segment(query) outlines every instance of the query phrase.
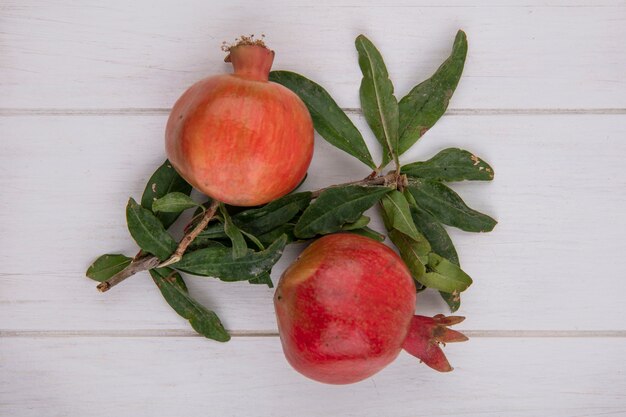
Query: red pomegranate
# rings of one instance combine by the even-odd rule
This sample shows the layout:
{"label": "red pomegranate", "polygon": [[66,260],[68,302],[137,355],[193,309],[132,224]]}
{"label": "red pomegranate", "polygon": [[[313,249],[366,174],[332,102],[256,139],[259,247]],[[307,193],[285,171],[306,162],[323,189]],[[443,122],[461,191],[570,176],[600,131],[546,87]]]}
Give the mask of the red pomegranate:
{"label": "red pomegranate", "polygon": [[388,247],[372,239],[353,234],[342,233],[324,236],[311,244],[283,274],[277,287],[274,300],[282,346],[287,360],[299,372],[317,381],[334,384],[344,384],[356,382],[375,374],[395,359],[402,348],[431,367],[442,372],[453,370],[438,344],[468,340],[465,336],[446,327],[460,322],[464,318],[439,315],[432,318],[414,315],[416,291],[410,272],[399,256]]}
{"label": "red pomegranate", "polygon": [[190,87],[177,101],[170,115],[166,129],[166,150],[169,160],[182,177],[204,194],[228,204],[240,206],[252,206],[266,203],[286,194],[295,188],[303,179],[312,158],[314,134],[311,117],[304,103],[291,90],[267,80],[275,54],[262,43],[245,37],[237,45],[230,47],[225,62],[232,62],[234,73],[213,76],[202,80]]}

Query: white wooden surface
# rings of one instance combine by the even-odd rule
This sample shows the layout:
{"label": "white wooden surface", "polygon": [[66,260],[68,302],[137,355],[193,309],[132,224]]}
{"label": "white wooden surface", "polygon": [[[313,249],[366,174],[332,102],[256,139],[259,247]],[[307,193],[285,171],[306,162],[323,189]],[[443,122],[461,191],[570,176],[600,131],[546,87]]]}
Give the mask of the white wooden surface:
{"label": "white wooden surface", "polygon": [[[242,1],[126,2],[3,0],[0,4],[0,372],[0,416],[152,416],[156,415],[219,416],[415,416],[454,415],[553,416],[626,415],[626,256],[626,44],[626,1],[482,1],[308,2],[273,0],[261,4]],[[190,290],[204,303],[217,311],[236,337],[224,345],[198,338],[165,303],[147,275],[136,276],[103,296],[83,274],[91,259],[105,252],[134,252],[122,211],[129,195],[139,197],[147,178],[164,156],[162,137],[168,109],[185,87],[205,75],[226,70],[219,45],[242,33],[265,33],[277,53],[276,68],[299,71],[322,83],[345,109],[358,108],[359,75],[352,41],[358,33],[364,32],[382,49],[399,95],[429,75],[447,54],[455,32],[461,26],[468,34],[470,49],[465,74],[451,104],[451,110],[404,159],[426,158],[445,147],[458,146],[473,150],[495,166],[496,180],[489,184],[461,184],[454,186],[473,206],[493,215],[501,222],[491,234],[477,235],[451,231],[465,268],[475,279],[460,312],[468,317],[462,328],[473,338],[467,343],[446,348],[456,371],[448,375],[435,374],[406,355],[370,380],[352,386],[334,387],[312,383],[292,371],[282,357],[271,304],[272,291],[264,287],[189,278]],[[306,187],[312,188],[363,177],[368,171],[319,139]],[[418,297],[418,311],[427,315],[446,311],[436,294],[427,292]],[[274,280],[299,250],[292,246],[274,273]],[[348,110],[356,123],[368,132],[358,111]]]}

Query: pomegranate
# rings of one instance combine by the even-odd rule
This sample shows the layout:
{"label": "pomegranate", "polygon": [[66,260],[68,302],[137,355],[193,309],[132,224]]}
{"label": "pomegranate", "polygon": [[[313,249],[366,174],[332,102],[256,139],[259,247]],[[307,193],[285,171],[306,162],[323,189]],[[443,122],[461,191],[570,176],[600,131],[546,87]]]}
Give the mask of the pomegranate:
{"label": "pomegranate", "polygon": [[440,314],[432,318],[414,315],[416,291],[410,272],[399,256],[388,247],[372,239],[353,234],[341,233],[323,237],[312,243],[282,275],[274,297],[274,302],[283,350],[288,361],[297,371],[317,381],[333,384],[354,383],[375,374],[395,359],[402,348],[432,368],[443,372],[453,370],[438,344],[468,340],[465,336],[446,327],[462,321],[463,317],[446,317]]}
{"label": "pomegranate", "polygon": [[240,206],[253,206],[263,204],[282,196],[294,189],[303,179],[312,158],[314,134],[311,117],[305,105],[296,94],[281,85],[267,81],[275,53],[262,43],[243,36],[241,42],[227,49],[229,53],[225,60],[233,65],[235,73],[212,76],[195,83],[179,98],[170,114],[166,129],[166,150],[169,160],[182,177],[201,192],[224,203]]}

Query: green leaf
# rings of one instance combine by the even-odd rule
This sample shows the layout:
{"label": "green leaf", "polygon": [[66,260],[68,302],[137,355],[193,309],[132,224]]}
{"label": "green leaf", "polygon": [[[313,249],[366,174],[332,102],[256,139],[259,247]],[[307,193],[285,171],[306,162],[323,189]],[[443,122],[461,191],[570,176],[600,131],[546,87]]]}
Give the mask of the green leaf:
{"label": "green leaf", "polygon": [[291,243],[297,240],[294,234],[294,230],[295,224],[291,223],[286,223],[264,234],[257,236],[259,242],[265,246],[272,244],[275,241],[285,235],[287,239],[287,243]]}
{"label": "green leaf", "polygon": [[287,237],[283,236],[271,244],[266,250],[258,252],[248,251],[245,256],[234,260],[231,253],[231,248],[216,245],[188,253],[183,256],[182,260],[175,264],[177,269],[196,275],[216,277],[224,281],[235,281],[248,280],[256,277],[263,272],[269,271],[272,267],[280,258],[287,241]]}
{"label": "green leaf", "polygon": [[307,107],[312,118],[315,129],[327,142],[355,157],[374,170],[376,166],[361,134],[348,117],[324,88],[299,74],[287,71],[271,71],[269,80],[281,84],[297,94]]}
{"label": "green leaf", "polygon": [[345,232],[355,234],[373,239],[382,242],[384,241],[386,237],[385,235],[374,230],[366,226],[361,228],[350,230]]}
{"label": "green leaf", "polygon": [[427,180],[422,180],[414,179],[409,182],[408,189],[415,199],[419,206],[430,212],[436,219],[445,224],[456,227],[462,230],[472,232],[487,232],[492,230],[498,222],[494,219],[470,208],[464,203],[460,196],[448,187],[438,182]]}
{"label": "green leaf", "polygon": [[155,213],[179,213],[187,209],[200,206],[186,194],[178,192],[172,192],[154,201],[152,207],[152,211]]}
{"label": "green leaf", "polygon": [[391,240],[398,249],[403,260],[409,269],[416,283],[416,288],[421,290],[421,286],[425,284],[422,279],[426,272],[425,263],[428,262],[428,255],[431,249],[427,240],[422,236],[419,241],[415,240],[395,229],[391,229],[388,234]]}
{"label": "green leaf", "polygon": [[382,168],[392,159],[398,166],[398,140],[399,118],[399,108],[397,100],[394,94],[394,88],[387,71],[383,58],[372,42],[363,35],[359,35],[356,39],[355,43],[359,58],[359,63],[363,76],[360,88],[360,100],[364,116],[374,134],[383,147],[383,159]]}
{"label": "green leaf", "polygon": [[464,31],[458,31],[454,43],[451,55],[437,70],[432,76],[412,89],[399,103],[399,155],[407,150],[427,131],[433,126],[444,113],[457,86],[462,73],[467,52],[467,40]]}
{"label": "green leaf", "polygon": [[249,240],[260,250],[264,250],[266,248],[265,247],[258,238],[251,234],[242,230],[239,231]]}
{"label": "green leaf", "polygon": [[370,218],[367,216],[362,215],[360,218],[355,221],[356,222],[344,224],[341,228],[342,231],[349,231],[362,228],[366,226],[370,222]]}
{"label": "green leaf", "polygon": [[224,222],[224,230],[226,234],[232,242],[232,255],[233,259],[237,259],[245,256],[248,251],[247,245],[243,236],[243,235],[239,229],[232,221],[226,209],[221,202],[219,208],[223,218]]}
{"label": "green leaf", "polygon": [[419,231],[427,240],[431,244],[432,251],[440,255],[458,265],[459,265],[458,255],[452,241],[444,227],[427,211],[418,206],[411,206],[411,213],[414,223]]}
{"label": "green leaf", "polygon": [[461,292],[468,288],[472,281],[470,277],[456,265],[448,260],[434,253],[430,253],[428,257],[427,269],[428,271],[423,278],[423,282],[427,287],[434,288],[447,293]]}
{"label": "green leaf", "polygon": [[119,254],[107,254],[101,256],[90,265],[86,273],[86,276],[96,281],[102,282],[107,280],[127,267],[132,262],[132,258]]}
{"label": "green leaf", "polygon": [[403,233],[416,241],[420,241],[421,238],[414,224],[412,219],[408,202],[403,194],[400,191],[394,190],[382,199],[382,203],[384,214],[383,218],[388,231],[395,229]]}
{"label": "green leaf", "polygon": [[[141,206],[152,211],[152,206],[154,201],[172,192],[179,192],[188,195],[191,191],[192,187],[175,171],[170,162],[167,160],[153,173],[146,186],[141,201]],[[175,222],[180,213],[164,213],[157,213],[157,218],[160,220],[166,229]]]}
{"label": "green leaf", "polygon": [[223,326],[219,318],[214,312],[207,309],[195,300],[190,297],[186,286],[180,274],[169,268],[156,268],[149,271],[155,283],[170,306],[181,316],[189,321],[193,329],[207,338],[222,342],[230,341],[230,336]]}
{"label": "green leaf", "polygon": [[422,178],[439,181],[448,182],[470,180],[488,181],[494,179],[494,173],[491,167],[485,162],[470,152],[457,148],[449,148],[442,151],[427,161],[411,163],[402,167],[401,172],[409,176]]}
{"label": "green leaf", "polygon": [[148,210],[137,204],[135,200],[130,197],[126,210],[126,215],[129,232],[141,249],[154,255],[163,260],[167,259],[177,248],[177,243],[169,234],[165,229],[162,223]]}
{"label": "green leaf", "polygon": [[274,287],[273,283],[271,279],[270,272],[264,272],[257,276],[257,277],[253,278],[248,281],[251,284],[264,284],[268,286],[269,288],[273,288]]}
{"label": "green leaf", "polygon": [[[423,234],[430,244],[433,252],[447,259],[460,267],[458,255],[452,241],[444,227],[428,212],[417,205],[408,190],[405,190],[405,195],[409,201],[412,215],[415,224],[418,230]],[[455,312],[460,308],[461,298],[459,292],[447,293],[439,291],[440,295],[449,306],[451,311]]]}
{"label": "green leaf", "polygon": [[365,210],[367,210],[392,189],[388,187],[380,186],[362,186],[350,185],[346,186],[329,188],[322,192],[319,196],[304,212],[297,223],[294,230],[295,236],[301,238],[309,238],[319,234],[326,234],[339,231],[344,224],[357,221]]}
{"label": "green leaf", "polygon": [[297,214],[308,206],[312,198],[311,192],[301,192],[299,193],[289,194],[262,207],[241,212],[233,216],[233,222],[243,230],[256,236],[266,233],[292,220]]}

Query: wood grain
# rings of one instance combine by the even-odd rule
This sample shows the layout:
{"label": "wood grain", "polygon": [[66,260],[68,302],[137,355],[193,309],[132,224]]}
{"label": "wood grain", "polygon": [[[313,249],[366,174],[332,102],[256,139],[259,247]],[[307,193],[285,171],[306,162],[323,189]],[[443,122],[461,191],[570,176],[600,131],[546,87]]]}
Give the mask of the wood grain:
{"label": "wood grain", "polygon": [[[626,278],[626,175],[624,169],[626,118],[626,2],[622,0],[394,0],[390,2],[329,0],[267,0],[261,5],[245,1],[123,1],[3,0],[0,5],[0,341],[0,415],[15,416],[280,416],[564,416],[626,416],[626,323]],[[461,327],[473,339],[445,349],[456,370],[448,375],[435,374],[406,354],[374,378],[355,385],[339,387],[312,383],[289,368],[281,352],[272,307],[272,289],[202,278],[188,278],[189,290],[203,303],[217,312],[235,337],[225,345],[203,339],[169,308],[147,275],[136,276],[104,295],[83,275],[91,260],[105,252],[135,253],[136,248],[126,229],[123,210],[129,196],[139,197],[149,175],[163,160],[163,129],[171,105],[190,84],[210,74],[227,71],[220,42],[248,33],[266,33],[269,45],[278,52],[274,68],[298,71],[324,85],[364,133],[376,159],[381,155],[359,112],[358,87],[361,78],[352,41],[364,32],[382,51],[399,97],[431,74],[448,54],[457,28],[467,31],[470,46],[466,68],[448,113],[402,161],[427,159],[444,147],[457,146],[471,150],[495,166],[495,182],[452,186],[472,205],[501,221],[493,233],[478,236],[451,230],[464,268],[476,281],[466,294],[460,313],[469,317]],[[367,168],[317,138],[315,156],[305,187],[311,189],[367,176]],[[444,312],[445,306],[434,292],[420,293],[417,309],[422,315]],[[274,281],[303,246],[290,246],[274,273]]]}
{"label": "wood grain", "polygon": [[[626,191],[623,165],[626,143],[622,139],[626,124],[626,115],[501,116],[445,117],[403,158],[405,162],[428,158],[444,147],[459,146],[473,151],[494,165],[497,178],[491,183],[464,183],[452,185],[473,207],[491,214],[501,222],[492,233],[475,235],[451,230],[465,269],[476,281],[466,294],[461,313],[468,316],[466,330],[625,330],[626,307],[621,301],[626,281],[618,278],[626,266],[622,252],[626,244]],[[83,276],[92,259],[106,252],[134,254],[136,248],[126,229],[123,210],[128,196],[139,197],[147,179],[164,158],[162,148],[163,116],[46,117],[0,117],[0,129],[14,140],[2,143],[0,186],[4,196],[0,213],[1,266],[0,330],[75,330],[188,329],[187,324],[168,308],[147,275],[136,276],[104,295],[95,291],[93,282]],[[205,278],[189,278],[190,290],[206,305],[216,310],[230,330],[276,331],[270,289],[245,283],[227,283]],[[305,188],[313,189],[367,176],[368,168],[318,138],[316,153]],[[419,296],[418,311],[430,314],[446,311],[436,293],[427,292]],[[274,281],[302,247],[292,245],[274,271]],[[366,135],[376,159],[381,156],[371,135]],[[356,123],[366,132],[363,120],[357,116]],[[383,230],[379,221],[373,227]]]}
{"label": "wood grain", "polygon": [[5,338],[0,345],[0,355],[11,357],[10,361],[0,361],[0,411],[1,415],[38,417],[42,415],[142,417],[158,415],[213,416],[240,416],[253,414],[260,417],[315,416],[440,416],[444,415],[529,417],[549,415],[555,417],[592,416],[620,416],[626,414],[626,396],[624,385],[626,339],[473,339],[466,343],[446,346],[446,352],[456,369],[450,374],[438,374],[403,352],[394,363],[372,378],[354,385],[334,386],[319,384],[302,377],[290,368],[284,359],[278,338],[237,338],[224,345],[198,338]]}
{"label": "wood grain", "polygon": [[382,51],[399,95],[405,94],[415,84],[431,75],[449,53],[456,32],[460,27],[468,33],[470,48],[465,73],[451,104],[452,108],[548,108],[626,108],[626,85],[623,78],[626,56],[620,40],[626,38],[626,4],[622,1],[575,1],[510,0],[487,4],[481,1],[397,1],[386,3],[374,0],[355,2],[269,0],[260,7],[243,0],[224,2],[189,0],[182,5],[174,1],[83,1],[74,4],[63,1],[7,0],[2,5],[0,43],[0,108],[169,108],[190,84],[210,74],[227,70],[219,45],[242,34],[266,33],[268,42],[277,52],[275,68],[300,72],[321,83],[344,107],[358,107],[358,88],[360,77],[353,41],[359,33],[365,33]]}

